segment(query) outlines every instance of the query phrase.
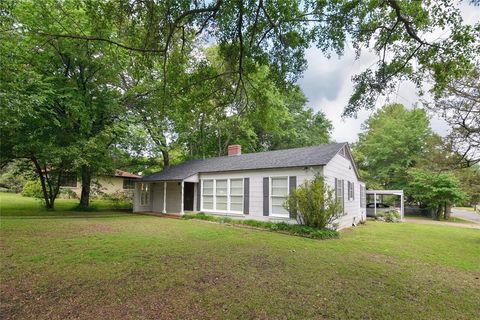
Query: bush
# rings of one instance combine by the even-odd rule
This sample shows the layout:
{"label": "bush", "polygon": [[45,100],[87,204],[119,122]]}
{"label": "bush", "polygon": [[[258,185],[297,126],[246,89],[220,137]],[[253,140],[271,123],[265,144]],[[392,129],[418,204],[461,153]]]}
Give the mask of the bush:
{"label": "bush", "polygon": [[60,198],[67,199],[77,199],[77,195],[76,192],[75,192],[69,188],[62,188],[60,191],[60,195],[59,193]]}
{"label": "bush", "polygon": [[111,201],[114,205],[116,207],[121,207],[122,205],[129,204],[131,207],[133,204],[133,192],[131,191],[116,191],[118,192],[110,193],[111,194],[104,193],[101,197],[101,199],[107,200]]}
{"label": "bush", "polygon": [[376,218],[378,220],[388,222],[399,222],[401,217],[397,210],[389,210],[388,211],[382,212],[378,212]]}
{"label": "bush", "polygon": [[41,185],[41,182],[38,180],[31,180],[26,182],[21,193],[22,196],[27,197],[39,198],[43,198],[43,193]]}
{"label": "bush", "polygon": [[269,221],[247,220],[237,220],[226,217],[218,217],[207,215],[204,213],[199,213],[195,214],[184,215],[182,218],[186,220],[195,219],[225,223],[244,225],[252,227],[259,228],[276,232],[288,233],[288,234],[305,237],[316,239],[330,239],[339,237],[339,233],[335,230],[319,229],[302,225],[285,223],[286,222],[274,223]]}
{"label": "bush", "polygon": [[333,221],[341,215],[341,204],[336,201],[333,189],[329,188],[325,183],[323,177],[317,175],[312,181],[307,180],[300,186],[294,190],[287,200],[285,206],[290,213],[291,211],[291,216],[297,220],[298,224],[311,227],[318,229],[324,229],[328,226],[333,227]]}

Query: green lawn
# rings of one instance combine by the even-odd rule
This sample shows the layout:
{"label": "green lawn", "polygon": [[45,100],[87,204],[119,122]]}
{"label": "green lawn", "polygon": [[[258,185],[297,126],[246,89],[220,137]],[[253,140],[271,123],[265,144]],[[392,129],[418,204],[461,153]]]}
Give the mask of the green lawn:
{"label": "green lawn", "polygon": [[[1,314],[3,319],[202,319],[206,318],[227,319],[322,319],[476,319],[480,313],[480,230],[404,223],[392,224],[368,221],[367,225],[342,232],[340,239],[322,241],[198,221],[189,221],[143,216],[113,211],[87,212],[38,212],[35,201],[23,198],[7,198],[1,193],[1,276],[0,280]],[[58,204],[67,209],[69,204]]]}

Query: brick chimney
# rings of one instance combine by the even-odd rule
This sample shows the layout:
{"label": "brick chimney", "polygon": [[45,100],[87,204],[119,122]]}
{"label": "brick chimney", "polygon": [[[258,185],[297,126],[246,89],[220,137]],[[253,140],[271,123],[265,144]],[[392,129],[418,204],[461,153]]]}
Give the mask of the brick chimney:
{"label": "brick chimney", "polygon": [[241,145],[229,145],[228,148],[228,156],[232,156],[241,155]]}

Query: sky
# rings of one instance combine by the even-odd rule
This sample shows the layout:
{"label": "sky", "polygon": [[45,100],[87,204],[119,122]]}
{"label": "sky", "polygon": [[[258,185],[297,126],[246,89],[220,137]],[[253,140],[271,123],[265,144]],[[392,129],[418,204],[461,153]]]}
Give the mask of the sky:
{"label": "sky", "polygon": [[[333,56],[328,60],[317,48],[312,48],[306,51],[308,66],[298,83],[309,100],[307,106],[312,108],[316,111],[321,110],[333,124],[332,139],[338,142],[354,142],[358,140],[358,135],[361,131],[361,125],[375,110],[363,110],[358,113],[357,118],[342,118],[341,114],[348,101],[353,88],[352,76],[361,72],[374,64],[377,58],[371,52],[362,52],[361,59],[355,60],[354,48],[346,48],[344,55],[340,57]],[[398,87],[397,92],[385,97],[381,97],[377,102],[376,108],[388,103],[400,103],[411,109],[421,98],[417,94],[413,84],[404,81]],[[464,3],[460,6],[464,22],[472,24],[480,19],[480,6],[475,7]],[[443,136],[449,132],[449,126],[440,118],[432,115],[431,126],[434,131]]]}

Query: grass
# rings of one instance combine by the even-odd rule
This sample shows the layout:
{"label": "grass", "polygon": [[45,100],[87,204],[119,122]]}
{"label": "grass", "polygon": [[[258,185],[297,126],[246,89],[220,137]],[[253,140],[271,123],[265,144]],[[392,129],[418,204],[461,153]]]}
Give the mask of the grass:
{"label": "grass", "polygon": [[[2,216],[31,216],[60,215],[74,215],[78,214],[77,210],[80,201],[76,199],[56,199],[55,204],[55,211],[47,211],[44,207],[41,200],[28,197],[24,197],[19,194],[12,193],[0,192],[0,208]],[[95,212],[105,210],[127,210],[131,205],[126,203],[118,203],[108,200],[94,200],[91,201],[91,205],[89,211]]]}
{"label": "grass", "polygon": [[195,219],[221,223],[225,223],[233,225],[239,225],[252,227],[277,232],[298,236],[300,236],[315,239],[329,239],[338,238],[339,234],[336,230],[318,229],[302,225],[290,224],[283,222],[277,223],[266,221],[261,221],[249,219],[245,220],[235,219],[228,217],[220,217],[209,215],[201,212],[194,214],[184,215],[182,219],[188,220]]}
{"label": "grass", "polygon": [[4,194],[0,194],[1,204],[0,244],[1,262],[0,291],[2,319],[63,319],[68,318],[97,319],[197,319],[201,318],[228,319],[322,319],[476,319],[480,313],[480,230],[444,226],[403,223],[394,224],[369,221],[366,225],[342,232],[339,239],[322,241],[218,224],[135,215],[116,211],[84,212],[37,212],[33,203],[22,197],[16,205],[4,200]]}
{"label": "grass", "polygon": [[[466,224],[470,224],[474,223],[472,221],[456,217],[451,216],[448,220],[444,219],[438,220],[441,222],[452,222]],[[433,220],[431,217],[419,215],[415,215],[411,214],[412,215],[406,215],[406,217],[410,219],[414,219],[430,221],[439,221],[437,220]]]}

